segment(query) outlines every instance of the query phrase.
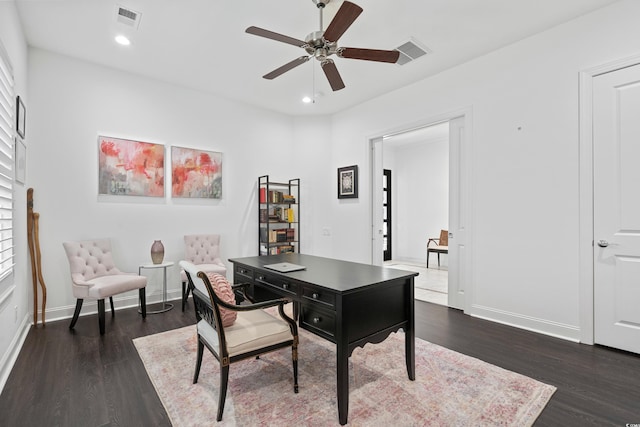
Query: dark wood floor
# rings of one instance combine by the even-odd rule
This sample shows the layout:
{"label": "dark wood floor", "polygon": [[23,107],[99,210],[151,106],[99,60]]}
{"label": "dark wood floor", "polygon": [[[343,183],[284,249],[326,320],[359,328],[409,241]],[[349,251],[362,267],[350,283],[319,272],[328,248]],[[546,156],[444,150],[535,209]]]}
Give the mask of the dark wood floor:
{"label": "dark wood floor", "polygon": [[[50,322],[44,327],[32,328],[0,398],[0,425],[9,426],[166,426],[170,423],[132,343],[134,338],[184,326],[195,323],[191,301],[186,312],[182,314],[179,305],[167,313],[150,315],[143,322],[135,309],[120,310],[113,319],[107,314],[106,335],[99,336],[97,316],[81,317],[73,333],[68,330],[68,321]],[[640,423],[640,356],[596,346],[581,345],[466,316],[459,311],[432,304],[416,301],[416,335],[426,340],[553,385],[559,388],[537,421],[535,426],[623,426],[627,423]],[[193,360],[184,360],[185,375],[192,376]]]}

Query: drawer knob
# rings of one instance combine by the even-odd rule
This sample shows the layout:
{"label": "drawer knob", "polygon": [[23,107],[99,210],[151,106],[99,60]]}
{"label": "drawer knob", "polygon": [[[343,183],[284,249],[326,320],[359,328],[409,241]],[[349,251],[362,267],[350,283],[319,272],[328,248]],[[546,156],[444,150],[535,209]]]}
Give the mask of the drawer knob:
{"label": "drawer knob", "polygon": [[288,285],[290,284],[284,283],[282,286],[282,287],[284,290],[288,290],[290,286]]}
{"label": "drawer knob", "polygon": [[319,317],[314,317],[313,319],[313,323],[316,324],[317,324],[321,322],[321,318]]}
{"label": "drawer knob", "polygon": [[314,292],[312,295],[313,300],[314,299],[318,299],[320,295],[318,293]]}
{"label": "drawer knob", "polygon": [[265,277],[261,275],[259,276],[258,277],[259,280],[264,280]]}

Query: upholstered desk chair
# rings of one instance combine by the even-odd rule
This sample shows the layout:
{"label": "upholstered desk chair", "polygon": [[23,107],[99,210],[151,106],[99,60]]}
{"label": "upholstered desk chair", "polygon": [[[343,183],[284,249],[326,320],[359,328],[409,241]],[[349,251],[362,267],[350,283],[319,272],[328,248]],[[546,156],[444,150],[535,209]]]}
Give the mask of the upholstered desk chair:
{"label": "upholstered desk chair", "polygon": [[[216,234],[210,234],[206,235],[184,235],[185,251],[185,260],[198,266],[200,271],[217,273],[226,276],[226,268],[224,263],[220,258],[220,236]],[[190,289],[187,285],[187,278],[185,272],[181,270],[182,292],[182,310],[183,312],[189,295]]]}
{"label": "upholstered desk chair", "polygon": [[[246,285],[230,285],[226,278],[218,274],[201,272],[198,266],[182,260],[180,265],[186,273],[193,295],[196,312],[198,343],[197,357],[193,384],[197,383],[205,346],[220,363],[220,386],[217,421],[222,419],[226,396],[230,364],[244,359],[251,358],[282,348],[291,347],[292,353],[294,393],[298,393],[298,366],[297,357],[298,331],[296,323],[284,313],[284,304],[290,301],[283,299],[279,299],[257,303],[235,305],[234,290]],[[279,317],[270,314],[263,309],[278,306]]]}
{"label": "upholstered desk chair", "polygon": [[427,263],[426,267],[429,268],[429,254],[432,252],[437,253],[438,257],[438,268],[440,265],[440,253],[448,254],[448,230],[441,230],[439,238],[429,238],[427,245]]}
{"label": "upholstered desk chair", "polygon": [[123,273],[115,266],[112,256],[110,239],[100,239],[87,241],[67,242],[63,244],[70,266],[73,294],[77,301],[75,311],[69,328],[73,329],[78,319],[84,299],[97,299],[98,306],[100,334],[103,335],[105,331],[105,298],[109,297],[112,316],[114,316],[113,296],[127,291],[138,290],[142,316],[146,319],[146,292],[147,278],[133,273]]}

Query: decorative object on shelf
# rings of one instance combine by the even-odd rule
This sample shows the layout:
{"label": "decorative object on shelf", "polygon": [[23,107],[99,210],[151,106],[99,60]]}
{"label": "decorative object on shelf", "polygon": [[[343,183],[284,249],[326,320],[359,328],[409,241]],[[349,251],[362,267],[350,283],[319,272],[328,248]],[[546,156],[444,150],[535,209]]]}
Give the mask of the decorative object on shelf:
{"label": "decorative object on shelf", "polygon": [[165,155],[164,146],[160,144],[121,139],[104,136],[98,136],[99,152],[99,195],[106,195],[146,196],[153,197],[165,197],[164,182],[165,177],[164,168]]}
{"label": "decorative object on shelf", "polygon": [[358,165],[338,168],[338,175],[337,179],[338,187],[338,199],[349,198],[358,198]]}
{"label": "decorative object on shelf", "polygon": [[38,282],[39,280],[42,297],[42,303],[41,307],[42,319],[42,325],[45,326],[45,318],[47,291],[46,286],[43,279],[41,261],[41,254],[39,240],[39,213],[33,211],[33,188],[27,189],[27,226],[28,244],[31,261],[31,266],[33,287],[34,307],[33,305],[34,326],[37,326],[38,308]]}
{"label": "decorative object on shelf", "polygon": [[22,99],[20,96],[17,96],[16,105],[16,129],[21,138],[25,138],[26,128],[26,109]]}
{"label": "decorative object on shelf", "polygon": [[300,206],[299,202],[300,192],[300,179],[294,179],[284,182],[275,182],[270,180],[268,175],[259,177],[258,186],[259,226],[259,255],[274,255],[282,253],[300,253],[299,221],[300,215]]}
{"label": "decorative object on shelf", "polygon": [[172,197],[179,198],[199,198],[222,199],[222,153],[195,149],[172,146],[171,151],[172,193]]}
{"label": "decorative object on shelf", "polygon": [[20,139],[16,137],[14,140],[15,146],[15,181],[21,184],[24,184],[26,179],[26,146],[24,142]]}
{"label": "decorative object on shelf", "polygon": [[163,244],[162,244],[161,240],[154,240],[154,242],[151,247],[151,257],[153,264],[160,264],[163,262],[165,249]]}

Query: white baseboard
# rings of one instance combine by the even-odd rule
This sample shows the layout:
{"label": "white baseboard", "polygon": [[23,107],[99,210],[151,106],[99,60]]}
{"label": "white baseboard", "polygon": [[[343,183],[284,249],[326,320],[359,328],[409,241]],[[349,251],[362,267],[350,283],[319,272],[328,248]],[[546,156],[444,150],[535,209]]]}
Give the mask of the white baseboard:
{"label": "white baseboard", "polygon": [[26,338],[31,327],[30,314],[27,314],[23,319],[18,328],[15,335],[1,361],[0,362],[0,393],[1,393],[11,372]]}
{"label": "white baseboard", "polygon": [[508,312],[489,307],[478,305],[472,305],[471,311],[468,314],[475,317],[542,334],[574,342],[580,342],[580,331],[579,327],[527,316],[516,313]]}

